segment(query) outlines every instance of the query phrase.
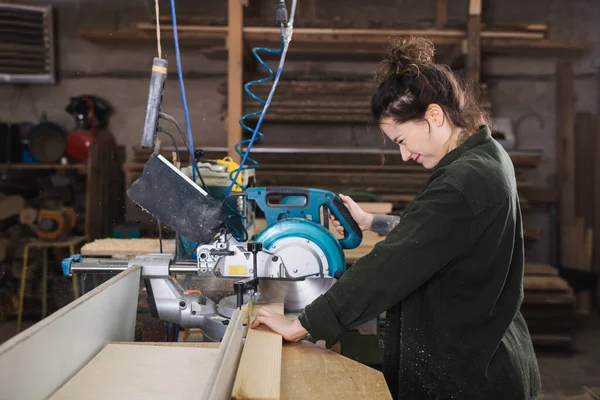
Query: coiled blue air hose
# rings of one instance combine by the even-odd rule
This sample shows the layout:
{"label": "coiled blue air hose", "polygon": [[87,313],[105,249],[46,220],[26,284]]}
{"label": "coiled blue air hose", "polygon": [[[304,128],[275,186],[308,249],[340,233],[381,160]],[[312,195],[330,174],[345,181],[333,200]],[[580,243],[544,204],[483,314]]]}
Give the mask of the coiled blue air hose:
{"label": "coiled blue air hose", "polygon": [[[244,241],[248,240],[248,235],[243,225],[244,214],[237,211],[228,203],[233,187],[237,185],[243,190],[245,190],[244,186],[237,183],[240,174],[245,170],[256,169],[259,165],[257,161],[249,157],[250,152],[254,143],[265,136],[259,131],[274,94],[282,72],[288,47],[291,40],[296,4],[296,0],[293,0],[291,17],[288,22],[286,5],[284,0],[280,0],[277,9],[277,21],[280,26],[280,30],[281,44],[279,49],[259,48],[254,48],[252,52],[255,58],[268,73],[266,77],[249,82],[244,85],[244,91],[263,106],[262,110],[246,114],[240,118],[239,122],[243,129],[252,133],[252,137],[237,143],[234,148],[237,154],[242,157],[239,167],[230,173],[231,183],[223,200],[228,208],[232,213],[231,218],[239,217],[242,221],[241,226],[243,233],[242,235],[236,234],[234,227],[229,224],[227,226],[234,237],[239,241]],[[257,96],[250,90],[250,86],[261,83],[267,82],[273,80],[273,84],[268,97],[266,101]],[[261,58],[257,52],[266,52],[272,54],[281,54],[279,65],[275,74]],[[245,124],[245,120],[260,115],[258,121],[254,130]],[[245,151],[240,148],[247,144]]]}
{"label": "coiled blue air hose", "polygon": [[[252,138],[240,141],[236,144],[234,149],[241,158],[240,167],[232,171],[230,175],[231,183],[225,196],[229,196],[240,174],[244,170],[256,169],[259,165],[257,161],[249,157],[250,152],[254,143],[258,140],[260,140],[265,136],[260,132],[260,128],[272,99],[282,71],[285,58],[285,54],[287,49],[285,32],[285,28],[282,24],[281,29],[281,45],[279,49],[260,48],[254,48],[252,52],[256,59],[267,72],[269,76],[259,79],[244,84],[244,92],[263,106],[261,110],[244,115],[240,118],[239,122],[243,129],[252,133]],[[266,101],[256,95],[250,90],[250,86],[261,83],[267,82],[272,80],[274,81],[268,97]],[[282,54],[281,59],[275,75],[270,67],[264,62],[258,54],[258,52],[265,52],[273,54]],[[253,129],[246,125],[245,120],[256,116],[260,115],[255,128]],[[247,144],[245,151],[240,148]],[[246,188],[242,185],[238,185],[243,190]]]}

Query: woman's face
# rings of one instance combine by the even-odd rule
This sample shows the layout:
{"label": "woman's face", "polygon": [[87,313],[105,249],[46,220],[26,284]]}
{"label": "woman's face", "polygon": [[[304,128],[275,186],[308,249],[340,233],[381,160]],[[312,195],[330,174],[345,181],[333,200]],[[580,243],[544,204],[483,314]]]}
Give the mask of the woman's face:
{"label": "woman's face", "polygon": [[380,125],[381,129],[390,140],[399,145],[401,155],[404,161],[413,160],[428,169],[434,168],[439,162],[451,149],[451,136],[452,131],[450,127],[443,117],[443,113],[440,109],[431,113],[427,111],[424,121],[412,121],[399,124],[395,122],[392,118],[385,118],[381,120]]}

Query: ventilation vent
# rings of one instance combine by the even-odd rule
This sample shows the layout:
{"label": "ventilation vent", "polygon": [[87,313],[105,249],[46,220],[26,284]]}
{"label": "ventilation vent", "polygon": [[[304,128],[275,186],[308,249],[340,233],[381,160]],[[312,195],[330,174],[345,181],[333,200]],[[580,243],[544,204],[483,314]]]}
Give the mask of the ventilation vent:
{"label": "ventilation vent", "polygon": [[28,6],[0,3],[0,83],[56,83],[55,53],[53,17],[51,6]]}

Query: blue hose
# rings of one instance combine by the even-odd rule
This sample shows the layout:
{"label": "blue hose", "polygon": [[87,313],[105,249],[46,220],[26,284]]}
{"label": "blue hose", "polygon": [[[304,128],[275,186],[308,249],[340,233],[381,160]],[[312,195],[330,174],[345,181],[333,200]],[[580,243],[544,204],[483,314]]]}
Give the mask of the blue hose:
{"label": "blue hose", "polygon": [[[255,141],[262,139],[264,136],[259,130],[261,126],[272,99],[280,77],[282,72],[287,47],[285,41],[285,28],[283,24],[281,27],[281,46],[278,50],[266,48],[253,48],[253,55],[267,72],[269,76],[252,81],[244,85],[244,91],[263,106],[262,110],[250,113],[242,116],[239,122],[243,129],[252,133],[251,139],[242,140],[235,145],[235,152],[242,157],[239,167],[230,173],[231,183],[226,193],[223,201],[232,214],[227,217],[226,224],[234,237],[241,242],[248,240],[248,233],[244,227],[243,221],[245,217],[244,213],[238,212],[235,208],[230,205],[229,201],[234,185],[238,186],[243,190],[247,189],[242,185],[236,183],[240,173],[244,170],[256,169],[259,163],[248,156]],[[274,79],[273,80],[273,72],[269,67],[261,58],[257,53],[262,51],[273,54],[282,54]],[[250,89],[252,85],[266,82],[274,80],[273,84],[268,97],[266,101],[255,95]],[[244,123],[246,119],[260,115],[256,127],[253,129]],[[236,232],[236,228],[228,221],[237,218],[241,219],[239,226],[242,232]],[[246,144],[248,145],[246,151],[242,151],[241,147]]]}
{"label": "blue hose", "polygon": [[[230,173],[231,183],[226,193],[225,200],[229,196],[241,172],[244,170],[256,169],[259,163],[248,156],[255,141],[263,138],[264,136],[259,130],[272,99],[283,68],[283,63],[285,55],[285,28],[282,24],[281,29],[281,46],[278,50],[266,48],[254,48],[252,52],[254,56],[261,65],[268,73],[267,77],[252,81],[244,85],[245,92],[263,106],[262,110],[250,113],[242,116],[239,122],[243,129],[252,133],[251,139],[238,142],[235,146],[236,153],[242,157],[240,167]],[[258,54],[258,52],[265,52],[273,54],[282,54],[281,60],[277,70],[272,88],[266,101],[255,95],[249,88],[251,85],[267,82],[273,80],[274,73]],[[249,118],[259,115],[260,113],[260,117],[255,128],[253,129],[246,125],[244,121]],[[241,146],[248,144],[247,148],[245,152],[241,150]],[[238,185],[244,190],[245,189],[242,185]],[[245,166],[247,161],[250,165]]]}
{"label": "blue hose", "polygon": [[[174,0],[170,0],[174,38],[176,54],[177,67],[182,99],[186,123],[188,136],[190,156],[190,160],[193,166],[195,162],[193,138],[186,97],[182,73],[178,37],[175,4]],[[196,177],[195,168],[192,167],[192,177],[193,182],[196,182]]]}

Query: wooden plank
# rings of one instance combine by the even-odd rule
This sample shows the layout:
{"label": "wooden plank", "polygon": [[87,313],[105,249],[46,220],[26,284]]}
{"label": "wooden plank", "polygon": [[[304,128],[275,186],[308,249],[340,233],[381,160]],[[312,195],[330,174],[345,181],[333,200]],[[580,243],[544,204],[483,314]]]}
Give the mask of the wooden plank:
{"label": "wooden plank", "polygon": [[191,346],[162,346],[118,343],[110,343],[49,399],[55,400],[70,399],[92,400],[109,399],[177,399],[185,400],[195,398],[208,382],[209,374],[197,372],[213,369],[218,353],[218,348]]}
{"label": "wooden plank", "polygon": [[241,160],[239,156],[235,151],[235,145],[242,140],[242,129],[238,121],[242,117],[243,75],[243,55],[244,51],[243,34],[243,9],[240,0],[228,0],[228,20],[227,37],[228,59],[228,98],[227,121],[227,139],[228,155],[235,161],[239,163]]}
{"label": "wooden plank", "polygon": [[470,0],[469,3],[469,16],[474,15],[481,15],[482,7],[482,1],[480,0]]}
{"label": "wooden plank", "polygon": [[438,26],[443,26],[447,24],[448,22],[448,0],[436,0],[436,5],[435,24]]}
{"label": "wooden plank", "polygon": [[[159,240],[150,238],[134,239],[121,239],[106,238],[102,239],[97,239],[84,245],[81,249],[81,254],[87,256],[109,256],[115,258],[129,258],[140,254],[159,253],[160,249]],[[163,239],[163,253],[175,254],[175,240]]]}
{"label": "wooden plank", "polygon": [[534,263],[526,263],[525,266],[525,272],[524,270],[525,275],[531,275],[552,276],[558,276],[558,269],[551,265],[546,264]]}
{"label": "wooden plank", "polygon": [[313,399],[344,400],[357,400],[361,399],[380,400],[391,400],[392,396],[381,372],[312,343],[303,342],[287,343],[283,346],[281,374],[282,378],[281,398],[288,400]]}
{"label": "wooden plank", "polygon": [[46,399],[73,376],[110,341],[130,341],[134,339],[136,313],[141,267],[133,267],[117,275],[1,345],[0,350],[0,384],[3,399]]}
{"label": "wooden plank", "polygon": [[[597,121],[596,126],[596,138],[594,149],[594,160],[590,167],[593,169],[593,203],[597,206],[600,202],[600,157],[598,156],[600,153],[600,69],[597,73],[596,92],[597,109],[596,114]],[[596,207],[593,216],[593,222],[592,226],[593,242],[592,269],[600,274],[600,211]]]}
{"label": "wooden plank", "polygon": [[577,112],[575,122],[575,159],[576,215],[584,218],[586,228],[591,228],[593,224],[594,202],[593,189],[594,185],[593,168],[589,167],[594,165],[596,140],[596,120],[594,116],[591,112]]}
{"label": "wooden plank", "polygon": [[575,98],[572,66],[571,62],[558,62],[556,68],[556,111],[557,143],[556,147],[557,163],[557,180],[560,197],[560,255],[560,261],[562,266],[574,266],[577,262],[574,245],[571,241],[575,216],[575,165],[574,142],[575,114],[574,106]]}
{"label": "wooden plank", "polygon": [[[235,381],[231,399],[280,399],[281,386],[282,336],[274,332],[262,324],[257,328],[248,330]],[[284,310],[283,303],[272,303],[274,304],[254,305],[253,315],[262,307],[266,307],[276,313],[283,314]],[[254,316],[248,320],[253,321]]]}
{"label": "wooden plank", "polygon": [[[439,38],[463,38],[467,37],[466,31],[454,29],[361,29],[321,28],[312,28],[294,27],[294,40],[301,42],[343,42],[378,43],[373,39],[379,39],[392,36],[423,36]],[[246,39],[250,41],[259,40],[265,40],[270,41],[280,33],[279,27],[245,26],[242,31]],[[505,38],[515,38],[528,40],[542,39],[544,35],[536,32],[481,31],[481,37],[500,39]],[[209,34],[213,37],[217,35],[222,35],[227,32],[227,28],[220,26],[186,25],[178,25],[178,32],[193,33],[200,35]],[[153,32],[157,29],[154,24],[138,23],[137,27],[140,31]],[[173,31],[173,25],[161,25],[161,29],[168,33]]]}
{"label": "wooden plank", "polygon": [[469,13],[467,29],[467,53],[466,72],[468,82],[475,87],[477,91],[479,90],[481,57],[481,0],[470,0],[469,5]]}
{"label": "wooden plank", "polygon": [[571,289],[568,283],[563,279],[557,276],[535,276],[525,275],[523,283],[524,290],[528,291],[529,290],[557,292],[570,292]]}

